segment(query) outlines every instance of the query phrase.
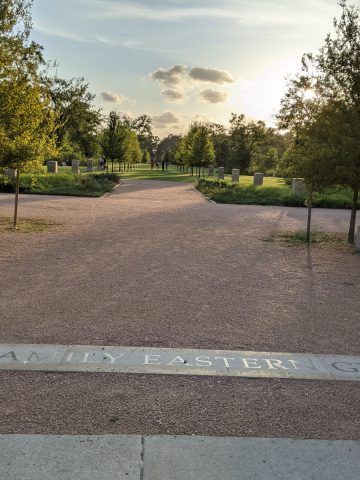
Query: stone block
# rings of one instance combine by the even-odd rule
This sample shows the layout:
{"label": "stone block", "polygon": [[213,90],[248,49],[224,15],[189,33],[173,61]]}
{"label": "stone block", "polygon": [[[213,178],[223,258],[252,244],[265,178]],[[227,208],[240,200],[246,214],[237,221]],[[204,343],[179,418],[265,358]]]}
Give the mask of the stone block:
{"label": "stone block", "polygon": [[218,170],[218,178],[223,180],[224,178],[224,167],[219,167]]}
{"label": "stone block", "polygon": [[58,162],[56,161],[48,161],[47,164],[47,169],[48,173],[58,173]]}
{"label": "stone block", "polygon": [[240,171],[239,169],[233,169],[232,172],[232,182],[235,183],[239,183]]}
{"label": "stone block", "polygon": [[264,174],[259,172],[255,172],[253,178],[253,185],[256,186],[262,186],[263,184]]}
{"label": "stone block", "polygon": [[358,227],[356,239],[356,248],[359,252],[360,250],[360,227]]}
{"label": "stone block", "polygon": [[93,170],[93,168],[94,164],[93,159],[88,159],[86,163],[86,171],[88,172],[92,172]]}
{"label": "stone block", "polygon": [[72,160],[72,172],[75,173],[80,173],[80,161],[78,160]]}
{"label": "stone block", "polygon": [[293,178],[292,183],[292,193],[295,194],[301,194],[305,193],[306,189],[306,187],[305,182],[303,178]]}
{"label": "stone block", "polygon": [[210,177],[214,176],[214,168],[213,166],[209,166],[208,169],[208,176],[212,176]]}

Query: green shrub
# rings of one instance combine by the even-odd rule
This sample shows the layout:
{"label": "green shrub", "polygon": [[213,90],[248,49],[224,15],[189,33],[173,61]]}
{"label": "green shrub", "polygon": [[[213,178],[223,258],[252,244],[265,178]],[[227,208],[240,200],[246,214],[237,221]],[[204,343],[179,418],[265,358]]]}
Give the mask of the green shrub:
{"label": "green shrub", "polygon": [[[110,192],[119,181],[120,178],[118,174],[85,174],[60,173],[56,174],[23,174],[20,178],[20,193],[64,195],[85,196],[100,196],[107,192]],[[14,192],[15,188],[15,181],[4,175],[0,175],[0,191],[5,192]]]}
{"label": "green shrub", "polygon": [[[197,184],[197,189],[211,199],[218,203],[237,204],[247,204],[266,205],[283,206],[302,207],[306,206],[306,195],[293,195],[290,187],[271,187],[233,184],[220,180],[214,180],[200,179]],[[315,193],[313,199],[313,207],[350,209],[352,204],[352,196],[350,190],[333,188],[332,190],[322,193]]]}

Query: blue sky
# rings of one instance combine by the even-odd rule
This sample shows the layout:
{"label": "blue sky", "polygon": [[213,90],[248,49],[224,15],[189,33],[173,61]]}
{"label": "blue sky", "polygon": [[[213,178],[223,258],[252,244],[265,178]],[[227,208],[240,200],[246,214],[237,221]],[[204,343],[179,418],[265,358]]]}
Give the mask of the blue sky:
{"label": "blue sky", "polygon": [[[155,131],[160,137],[168,133],[182,133],[193,119],[214,121],[227,124],[231,112],[244,113],[248,116],[265,120],[270,124],[285,88],[285,76],[299,70],[301,53],[318,50],[332,25],[332,18],[341,12],[336,0],[224,0],[150,0],[34,0],[33,13],[34,27],[33,38],[44,45],[46,58],[59,61],[58,74],[64,77],[84,76],[89,82],[91,91],[96,94],[96,104],[107,112],[113,109],[133,115],[148,113],[154,118]],[[360,0],[352,0],[358,6]]]}

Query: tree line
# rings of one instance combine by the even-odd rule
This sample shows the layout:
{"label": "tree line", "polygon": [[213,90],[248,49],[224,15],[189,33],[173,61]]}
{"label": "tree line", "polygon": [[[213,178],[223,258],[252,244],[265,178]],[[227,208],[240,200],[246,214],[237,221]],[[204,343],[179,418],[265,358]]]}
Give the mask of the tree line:
{"label": "tree line", "polygon": [[[84,78],[62,79],[57,74],[57,65],[45,61],[42,46],[31,40],[31,0],[2,0],[0,4],[0,166],[14,168],[16,172],[16,207],[18,195],[20,174],[41,167],[46,159],[57,158],[60,162],[102,156],[110,163],[112,169],[128,168],[139,162],[164,162],[176,164],[178,168],[200,173],[201,169],[210,165],[225,167],[226,173],[237,167],[244,175],[259,171],[269,175],[280,175],[288,178],[303,177],[307,183],[308,234],[310,230],[312,197],[314,192],[336,187],[353,189],[353,203],[348,237],[349,243],[354,241],[360,182],[360,9],[347,4],[346,0],[340,0],[341,16],[334,20],[334,33],[327,36],[323,45],[316,54],[305,54],[302,59],[302,69],[294,78],[290,79],[276,119],[278,127],[270,128],[262,121],[249,120],[242,114],[232,113],[228,128],[218,123],[193,123],[185,135],[169,135],[161,140],[153,134],[152,118],[145,114],[133,119],[114,111],[105,117],[94,103],[95,96],[90,92],[89,85]],[[18,211],[15,207],[15,224]]]}

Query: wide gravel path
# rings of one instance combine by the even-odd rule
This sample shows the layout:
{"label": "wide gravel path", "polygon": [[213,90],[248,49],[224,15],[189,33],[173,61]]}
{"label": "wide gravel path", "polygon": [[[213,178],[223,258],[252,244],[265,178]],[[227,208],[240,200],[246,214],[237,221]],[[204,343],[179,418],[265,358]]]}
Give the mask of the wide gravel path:
{"label": "wide gravel path", "polygon": [[[264,241],[275,231],[304,229],[306,209],[251,206],[219,205],[208,202],[188,184],[127,180],[111,194],[99,199],[40,196],[21,196],[20,216],[54,219],[63,225],[54,231],[41,234],[0,234],[1,343],[44,343],[207,348],[360,355],[360,256],[347,248],[286,246]],[[0,372],[0,433],[111,433],[296,436],[318,438],[360,438],[360,384],[349,382],[196,378],[84,373]],[[314,230],[345,233],[348,225],[349,211],[314,210],[313,222]],[[0,216],[11,215],[13,197],[4,193],[0,197]]]}

